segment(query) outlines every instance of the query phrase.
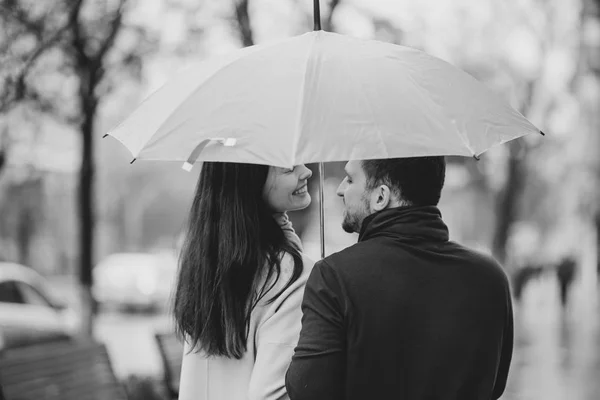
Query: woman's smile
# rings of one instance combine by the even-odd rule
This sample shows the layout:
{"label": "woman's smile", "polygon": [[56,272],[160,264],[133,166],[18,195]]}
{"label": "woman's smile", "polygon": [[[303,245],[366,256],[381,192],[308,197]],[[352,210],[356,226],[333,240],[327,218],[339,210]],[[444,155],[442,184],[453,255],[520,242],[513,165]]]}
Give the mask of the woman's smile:
{"label": "woman's smile", "polygon": [[296,190],[291,194],[296,195],[303,195],[307,193],[308,192],[307,188],[307,184],[302,185],[299,189]]}
{"label": "woman's smile", "polygon": [[293,211],[303,209],[310,205],[311,199],[307,186],[308,178],[309,180],[313,172],[305,166],[301,164],[289,169],[277,167],[270,167],[263,191],[263,197],[265,201],[274,212],[280,212]]}

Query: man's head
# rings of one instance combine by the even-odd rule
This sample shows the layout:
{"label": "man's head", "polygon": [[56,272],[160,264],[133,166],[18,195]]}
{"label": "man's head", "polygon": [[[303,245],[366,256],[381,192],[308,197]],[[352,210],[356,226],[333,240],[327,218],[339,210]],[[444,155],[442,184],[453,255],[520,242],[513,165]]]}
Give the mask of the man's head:
{"label": "man's head", "polygon": [[356,160],[350,161],[345,165],[346,176],[336,191],[339,197],[343,197],[345,207],[342,227],[347,233],[360,232],[363,221],[366,217],[381,210],[403,206],[434,206],[438,204],[445,177],[445,157],[424,157],[371,160]]}

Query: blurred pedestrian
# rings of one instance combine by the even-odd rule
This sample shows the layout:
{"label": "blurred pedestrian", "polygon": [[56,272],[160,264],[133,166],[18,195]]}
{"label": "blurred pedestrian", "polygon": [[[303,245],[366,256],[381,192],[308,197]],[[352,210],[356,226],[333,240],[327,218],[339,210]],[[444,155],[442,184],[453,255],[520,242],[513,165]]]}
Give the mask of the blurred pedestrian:
{"label": "blurred pedestrian", "polygon": [[306,186],[311,173],[303,164],[290,169],[259,165],[205,162],[202,167],[191,210],[181,256],[174,308],[177,331],[185,338],[185,351],[182,364],[179,400],[270,399],[287,399],[284,379],[301,327],[301,304],[305,283],[314,263],[302,255],[301,242],[294,231],[286,212],[305,208],[312,202]]}
{"label": "blurred pedestrian", "polygon": [[517,302],[520,302],[526,287],[532,280],[541,276],[545,269],[542,263],[536,263],[530,262],[517,268],[512,277],[512,282],[513,296]]}
{"label": "blurred pedestrian", "polygon": [[342,227],[345,231],[359,233],[357,244],[317,262],[307,282],[302,306],[303,315],[300,339],[286,377],[286,384],[291,400],[435,399],[486,400],[499,398],[505,389],[513,347],[513,316],[508,280],[500,265],[489,256],[475,252],[449,240],[448,230],[437,207],[445,177],[445,161],[443,157],[412,158],[347,162],[345,169],[347,175],[337,190],[343,200],[345,209]]}
{"label": "blurred pedestrian", "polygon": [[575,276],[576,270],[576,262],[573,256],[567,256],[562,259],[557,266],[556,271],[559,285],[560,297],[561,304],[564,308],[567,304],[569,295],[570,288]]}

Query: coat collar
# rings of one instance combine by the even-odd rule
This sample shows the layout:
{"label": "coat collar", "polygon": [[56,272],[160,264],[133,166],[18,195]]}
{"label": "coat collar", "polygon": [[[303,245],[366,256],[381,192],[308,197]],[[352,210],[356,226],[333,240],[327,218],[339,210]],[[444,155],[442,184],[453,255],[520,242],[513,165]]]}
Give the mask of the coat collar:
{"label": "coat collar", "polygon": [[416,240],[431,241],[449,241],[449,235],[448,228],[442,219],[440,210],[434,206],[405,206],[383,210],[370,215],[364,219],[359,237],[359,242],[382,236],[401,238],[412,241]]}

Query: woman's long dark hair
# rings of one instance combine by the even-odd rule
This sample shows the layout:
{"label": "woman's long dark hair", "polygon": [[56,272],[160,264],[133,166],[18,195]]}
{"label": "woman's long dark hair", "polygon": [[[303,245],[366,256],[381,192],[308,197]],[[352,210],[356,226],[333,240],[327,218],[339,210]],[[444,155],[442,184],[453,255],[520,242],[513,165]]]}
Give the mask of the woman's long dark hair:
{"label": "woman's long dark hair", "polygon": [[286,286],[268,301],[273,301],[301,275],[303,264],[299,251],[285,236],[262,197],[269,167],[262,165],[205,162],[202,167],[189,217],[187,232],[180,257],[180,264],[174,302],[174,314],[177,332],[188,340],[192,349],[202,350],[209,356],[223,356],[240,359],[246,351],[250,316],[253,308],[273,286],[281,274],[281,260],[284,253],[288,253],[293,257],[294,267],[292,275]]}

